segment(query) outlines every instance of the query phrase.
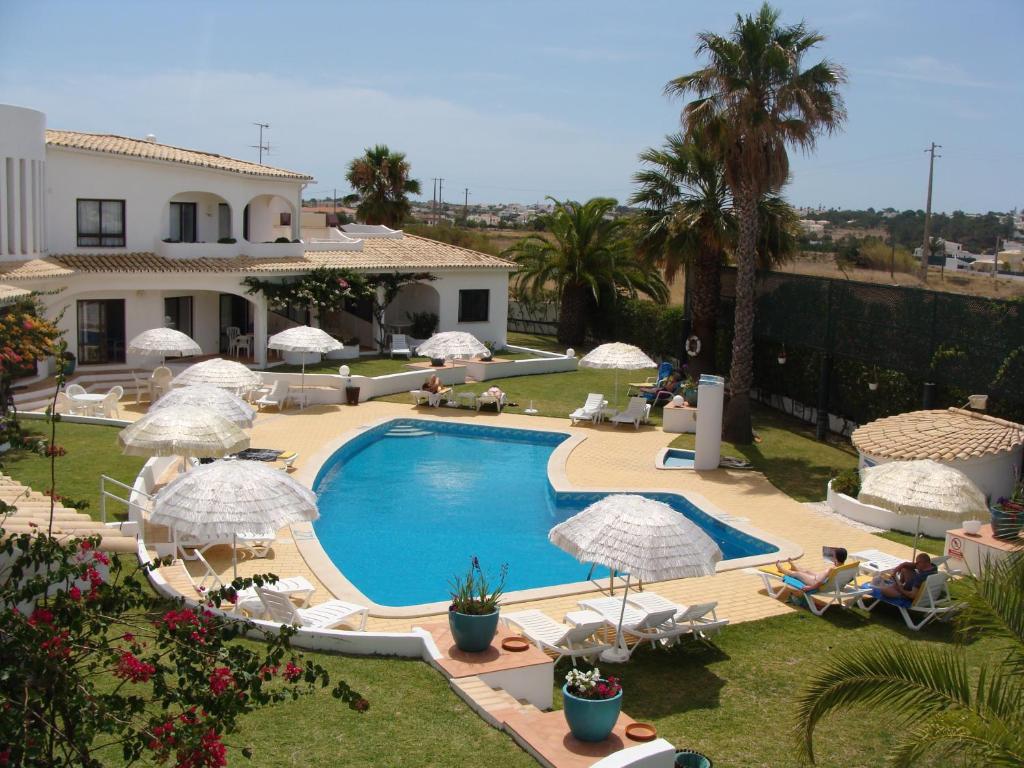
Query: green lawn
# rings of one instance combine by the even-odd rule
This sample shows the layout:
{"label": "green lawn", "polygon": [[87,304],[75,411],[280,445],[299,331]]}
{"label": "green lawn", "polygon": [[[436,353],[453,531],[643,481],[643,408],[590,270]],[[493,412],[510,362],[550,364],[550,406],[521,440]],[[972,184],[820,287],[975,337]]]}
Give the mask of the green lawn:
{"label": "green lawn", "polygon": [[[94,519],[100,520],[100,475],[104,474],[128,484],[132,483],[145,462],[145,458],[124,456],[117,445],[116,439],[119,428],[113,427],[57,422],[56,444],[66,449],[67,454],[56,459],[56,489],[58,494],[71,499],[89,501],[87,511]],[[5,473],[41,493],[50,488],[50,460],[25,449],[14,449],[0,457],[0,465]],[[22,419],[22,428],[28,435],[49,438],[49,425],[43,421]],[[112,501],[108,507],[108,520],[125,519],[126,506]],[[110,489],[123,497],[123,489]]]}
{"label": "green lawn", "polygon": [[[755,404],[753,413],[754,429],[760,441],[748,446],[740,446],[722,442],[722,455],[742,456],[750,461],[754,468],[764,473],[770,482],[786,494],[801,502],[825,500],[828,481],[836,471],[857,467],[857,455],[847,442],[831,439],[825,443],[816,440],[812,426],[774,410]],[[683,434],[671,443],[672,447],[694,448],[694,434]]]}

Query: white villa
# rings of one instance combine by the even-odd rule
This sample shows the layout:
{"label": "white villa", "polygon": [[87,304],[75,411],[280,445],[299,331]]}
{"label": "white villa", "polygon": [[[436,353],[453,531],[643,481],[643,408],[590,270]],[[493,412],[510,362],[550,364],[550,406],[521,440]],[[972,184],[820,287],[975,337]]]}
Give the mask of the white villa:
{"label": "white villa", "polygon": [[[406,330],[411,312],[432,312],[439,316],[438,330],[464,330],[500,348],[506,344],[508,282],[515,265],[507,260],[377,226],[328,227],[324,214],[301,213],[302,191],[315,180],[307,175],[209,153],[159,144],[152,135],[141,139],[47,129],[43,112],[0,104],[0,297],[38,290],[49,314],[63,313],[60,324],[81,366],[138,366],[144,362],[125,355],[127,341],[145,329],[166,325],[190,334],[208,355],[227,352],[228,327],[252,334],[252,358],[257,367],[266,365],[266,338],[281,328],[308,321],[302,312],[286,317],[269,310],[262,294],[249,295],[241,281],[250,275],[264,279],[300,275],[322,265],[366,273],[430,273],[437,279],[407,284],[386,312],[385,325],[396,332]],[[338,337],[371,345],[377,333],[369,309],[353,307],[319,320]]]}

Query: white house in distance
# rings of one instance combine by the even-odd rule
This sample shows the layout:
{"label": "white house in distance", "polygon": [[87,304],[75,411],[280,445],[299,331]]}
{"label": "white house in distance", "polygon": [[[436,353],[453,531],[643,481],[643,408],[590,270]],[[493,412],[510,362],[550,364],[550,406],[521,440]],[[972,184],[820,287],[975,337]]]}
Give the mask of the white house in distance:
{"label": "white house in distance", "polygon": [[[349,225],[343,231],[327,226],[323,216],[301,214],[302,190],[314,180],[307,175],[204,152],[162,145],[152,136],[141,139],[46,129],[42,112],[0,104],[0,296],[25,290],[39,291],[49,314],[64,312],[59,322],[73,351],[83,366],[141,366],[145,361],[126,356],[127,341],[143,330],[166,325],[190,334],[207,354],[227,353],[229,327],[252,335],[254,363],[265,366],[267,334],[306,319],[269,312],[263,295],[248,295],[242,281],[251,275],[263,279],[300,275],[320,266],[345,268],[362,273],[430,273],[437,279],[408,284],[388,308],[384,325],[404,331],[412,311],[438,314],[440,330],[464,330],[500,348],[506,344],[508,280],[515,266],[511,261],[380,227]],[[332,312],[331,326],[340,336],[371,345],[377,333],[368,311]]]}

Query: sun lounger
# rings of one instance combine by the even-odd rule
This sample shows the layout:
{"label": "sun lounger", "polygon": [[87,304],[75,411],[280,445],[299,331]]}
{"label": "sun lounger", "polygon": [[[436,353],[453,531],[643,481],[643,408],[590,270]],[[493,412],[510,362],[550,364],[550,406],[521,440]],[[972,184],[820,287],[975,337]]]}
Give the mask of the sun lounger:
{"label": "sun lounger", "polygon": [[[912,631],[918,631],[935,619],[947,620],[963,607],[963,603],[955,603],[948,592],[948,581],[951,574],[938,572],[928,576],[914,600],[888,597],[880,594],[877,589],[868,589],[867,594],[857,602],[860,607],[870,611],[882,603],[894,606],[898,609],[906,624]],[[915,614],[921,618],[915,622]]]}
{"label": "sun lounger", "polygon": [[[185,559],[194,559],[194,553],[203,553],[212,547],[222,545],[239,547],[247,551],[257,558],[265,558],[269,553],[276,538],[276,532],[270,531],[239,531],[235,535],[206,541],[176,539],[176,544]],[[194,551],[193,557],[184,555],[184,549],[190,549]]]}
{"label": "sun lounger", "polygon": [[290,398],[289,389],[289,384],[283,380],[279,379],[274,381],[272,386],[269,392],[256,400],[255,403],[261,411],[263,406],[272,405],[276,406],[279,411],[282,411],[287,404]]}
{"label": "sun lounger", "polygon": [[[811,612],[819,616],[823,615],[828,608],[834,605],[847,608],[860,599],[870,594],[870,590],[857,585],[856,581],[860,566],[859,561],[848,561],[842,565],[833,567],[820,587],[809,591],[800,587],[798,579],[788,576],[788,571],[781,571],[773,565],[759,568],[759,572],[769,596],[780,599],[786,596],[804,601]],[[786,582],[787,577],[792,581]]]}
{"label": "sun lounger", "polygon": [[569,416],[571,423],[575,425],[578,421],[589,421],[594,422],[600,420],[603,408],[608,404],[603,394],[595,393],[589,393],[584,405],[572,412]]}
{"label": "sun lounger", "polygon": [[637,430],[641,423],[646,423],[650,414],[651,405],[642,397],[632,397],[629,401],[626,410],[616,414],[609,419],[610,422],[616,425],[624,423],[632,423]]}
{"label": "sun lounger", "polygon": [[596,641],[595,634],[605,626],[604,618],[598,614],[593,614],[593,621],[572,625],[557,622],[539,610],[527,610],[518,612],[502,613],[501,617],[506,626],[519,631],[539,648],[556,656],[555,663],[566,657],[571,658],[574,667],[577,657],[584,657],[593,663],[599,654],[612,646]]}
{"label": "sun lounger", "polygon": [[[295,597],[301,598],[301,606],[307,606],[316,588],[304,576],[280,578],[273,584],[267,584],[265,588],[284,595],[290,598]],[[233,604],[225,602],[220,607],[226,611],[237,607],[253,617],[261,618],[266,614],[265,608],[256,591],[256,586],[236,591],[237,601]],[[189,575],[198,595],[202,596],[211,591],[221,589],[226,586],[201,553],[196,550],[195,559],[199,561],[204,571],[198,583]]]}
{"label": "sun lounger", "polygon": [[307,608],[296,607],[287,596],[274,590],[263,587],[255,587],[256,591],[264,605],[271,619],[279,623],[309,628],[322,629],[335,628],[344,623],[353,624],[358,623],[357,630],[364,631],[369,609],[367,607],[339,600],[333,600]]}
{"label": "sun lounger", "polygon": [[627,598],[628,603],[640,609],[650,612],[671,609],[675,611],[673,619],[678,626],[689,625],[691,631],[695,636],[706,640],[721,631],[729,622],[725,619],[719,620],[716,613],[717,602],[702,603],[689,606],[677,604],[654,592],[646,591],[630,593]]}
{"label": "sun lounger", "polygon": [[403,356],[411,359],[412,353],[405,334],[392,334],[391,343],[388,356],[393,357],[397,355]]}
{"label": "sun lounger", "polygon": [[[627,601],[624,613],[622,606],[623,600],[615,597],[583,599],[578,603],[581,608],[600,614],[604,618],[606,627],[617,630],[621,613],[622,619],[622,636],[618,641],[618,646],[630,656],[643,641],[649,641],[654,648],[660,642],[665,645],[671,645],[682,635],[687,634],[691,631],[689,626],[680,626],[675,623],[674,616],[677,611],[675,606],[655,611],[648,611],[631,606]],[[636,642],[632,648],[628,648],[628,638],[633,638]]]}
{"label": "sun lounger", "polygon": [[502,409],[508,402],[506,393],[495,394],[490,392],[485,392],[475,397],[476,410],[480,411],[481,407],[487,405],[494,405],[500,415]]}

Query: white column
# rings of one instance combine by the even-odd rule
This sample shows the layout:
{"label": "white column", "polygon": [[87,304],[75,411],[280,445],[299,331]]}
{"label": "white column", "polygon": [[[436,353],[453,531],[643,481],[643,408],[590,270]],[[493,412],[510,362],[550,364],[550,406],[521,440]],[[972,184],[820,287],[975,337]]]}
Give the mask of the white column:
{"label": "white column", "polygon": [[9,231],[10,223],[7,210],[9,198],[7,183],[6,165],[7,161],[5,157],[0,157],[0,256],[8,255],[8,247],[7,242]]}
{"label": "white column", "polygon": [[37,161],[30,159],[26,161],[24,214],[26,255],[34,255],[37,250],[36,242],[35,215],[35,204],[37,188],[36,181],[36,171]]}
{"label": "white column", "polygon": [[254,304],[254,313],[253,354],[257,367],[265,368],[267,364],[267,346],[268,312],[267,302],[263,294],[259,293],[247,298]]}
{"label": "white column", "polygon": [[11,160],[8,168],[11,172],[8,181],[8,211],[9,215],[8,224],[10,229],[9,242],[11,255],[21,255],[21,230],[20,226],[21,214],[21,207],[23,203],[23,191],[20,181],[19,162],[16,158]]}
{"label": "white column", "polygon": [[724,403],[724,381],[722,377],[704,374],[700,377],[698,387],[698,407],[697,411],[694,470],[708,470],[718,468],[720,461],[720,453],[723,409]]}

